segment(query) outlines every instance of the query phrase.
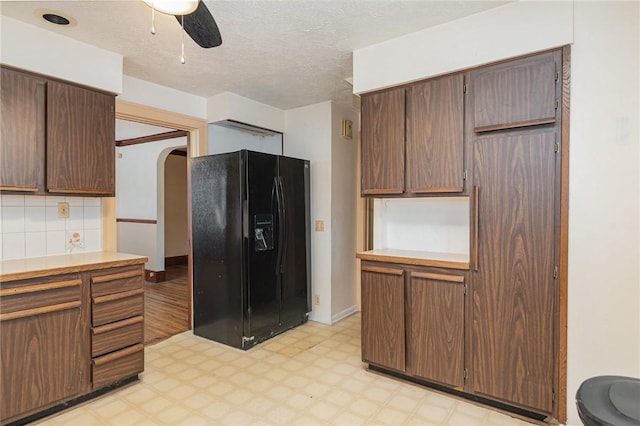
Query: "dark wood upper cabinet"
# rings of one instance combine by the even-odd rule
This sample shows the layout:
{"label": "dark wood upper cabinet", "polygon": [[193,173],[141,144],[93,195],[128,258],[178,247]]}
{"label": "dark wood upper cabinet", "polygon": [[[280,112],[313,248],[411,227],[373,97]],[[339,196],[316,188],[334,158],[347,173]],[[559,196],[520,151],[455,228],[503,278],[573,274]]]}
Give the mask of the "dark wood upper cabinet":
{"label": "dark wood upper cabinet", "polygon": [[93,196],[115,196],[115,96],[55,80],[47,77],[5,67],[1,67],[1,94],[2,100],[0,158],[0,192],[35,194],[54,193]]}
{"label": "dark wood upper cabinet", "polygon": [[556,229],[555,214],[557,156],[555,150],[556,129],[539,128],[505,134],[486,134],[474,140],[474,191],[477,237],[477,265],[472,276],[473,317],[472,324],[473,353],[470,371],[474,393],[494,398],[538,412],[551,413],[553,408],[554,347],[553,342],[557,318],[557,288],[554,277]]}
{"label": "dark wood upper cabinet", "polygon": [[406,113],[406,193],[450,193],[463,192],[464,185],[464,74],[456,74],[413,85],[407,88]]}
{"label": "dark wood upper cabinet", "polygon": [[362,145],[362,195],[374,195],[401,194],[404,190],[404,177],[405,161],[404,144],[405,122],[405,93],[404,88],[392,90],[378,93],[363,95],[361,102],[361,111],[362,129],[361,133]]}
{"label": "dark wood upper cabinet", "polygon": [[362,316],[362,360],[367,362],[399,371],[405,371],[405,330],[404,305],[405,301],[404,282],[404,270],[400,268],[381,267],[363,264],[361,278]]}
{"label": "dark wood upper cabinet", "polygon": [[464,313],[465,309],[464,298],[464,276],[415,271],[409,273],[409,283],[407,293],[407,372],[415,376],[449,386],[461,389],[464,385]]}
{"label": "dark wood upper cabinet", "polygon": [[31,75],[8,69],[1,68],[1,103],[0,184],[0,190],[5,190],[35,193],[44,191],[45,155],[46,119],[46,80]]}
{"label": "dark wood upper cabinet", "polygon": [[552,123],[556,121],[556,84],[561,66],[559,51],[549,53],[480,68],[473,73],[472,78],[474,86],[474,127],[476,132],[480,132]]}
{"label": "dark wood upper cabinet", "polygon": [[58,82],[49,82],[48,87],[47,120],[47,188],[49,192],[113,196],[115,192],[115,100],[113,96]]}

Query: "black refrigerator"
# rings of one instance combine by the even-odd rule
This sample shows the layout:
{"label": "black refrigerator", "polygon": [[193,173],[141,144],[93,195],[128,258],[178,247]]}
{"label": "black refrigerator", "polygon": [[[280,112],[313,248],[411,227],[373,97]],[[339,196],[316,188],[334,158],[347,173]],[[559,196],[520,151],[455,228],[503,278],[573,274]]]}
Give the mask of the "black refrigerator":
{"label": "black refrigerator", "polygon": [[310,176],[309,161],[288,157],[243,150],[236,152],[198,157],[191,160],[194,334],[238,348],[247,349],[270,337],[307,321],[310,310]]}

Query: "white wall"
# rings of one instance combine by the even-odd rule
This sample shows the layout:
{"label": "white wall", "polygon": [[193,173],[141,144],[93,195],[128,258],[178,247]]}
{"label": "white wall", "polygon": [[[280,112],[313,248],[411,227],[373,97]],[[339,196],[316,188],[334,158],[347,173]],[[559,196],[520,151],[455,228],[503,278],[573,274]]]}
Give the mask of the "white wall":
{"label": "white wall", "polygon": [[[356,250],[356,213],[357,191],[356,185],[357,179],[357,157],[359,138],[358,112],[352,108],[341,106],[333,103],[331,114],[331,224],[331,322],[333,323],[357,311],[356,287],[357,273],[355,254]],[[352,120],[353,124],[352,139],[346,139],[342,137],[342,119]]]}
{"label": "white wall", "polygon": [[354,93],[361,93],[475,66],[498,60],[568,44],[573,41],[573,4],[569,1],[519,1],[463,18],[354,51],[353,56],[353,71]]}
{"label": "white wall", "polygon": [[[331,324],[331,252],[332,248],[331,231],[331,102],[322,103],[286,111],[285,116],[284,155],[299,158],[310,160],[311,229],[312,295],[320,295],[320,305],[313,304],[310,319],[327,324]],[[321,219],[325,224],[324,232],[314,232],[314,222]]]}
{"label": "white wall", "polygon": [[264,136],[260,136],[243,131],[229,128],[214,124],[208,124],[209,143],[208,148],[208,154],[215,154],[232,152],[244,149],[261,152],[282,155],[283,135],[279,134]]}
{"label": "white wall", "polygon": [[[356,169],[358,114],[350,108],[336,106],[331,101],[285,111],[284,155],[310,160],[311,180],[311,230],[312,294],[320,297],[320,304],[314,303],[310,319],[329,324],[338,321],[357,310],[356,289],[356,176]],[[342,118],[354,121],[354,140],[348,141],[341,137],[341,122]],[[324,231],[315,231],[315,221],[324,221]]]}
{"label": "white wall", "polygon": [[[571,71],[571,115],[569,245],[568,380],[569,398],[573,397],[580,383],[588,377],[607,374],[640,377],[640,169],[640,105],[639,26],[640,2],[575,2],[575,42],[572,48]],[[572,403],[568,403],[573,424],[579,424]]]}
{"label": "white wall", "polygon": [[283,133],[285,126],[285,122],[284,111],[229,92],[225,92],[207,99],[207,110],[206,119],[210,123],[229,119]]}
{"label": "white wall", "polygon": [[165,176],[164,180],[165,186],[164,197],[165,195],[165,222],[164,231],[165,244],[164,257],[184,256],[188,254],[188,196],[187,175],[188,171],[187,162],[187,157],[179,155],[169,155],[166,157],[164,170]]}
{"label": "white wall", "polygon": [[160,109],[174,112],[202,119],[206,119],[206,99],[202,97],[191,94],[132,77],[125,75],[123,77],[123,93],[117,98],[127,101]]}
{"label": "white wall", "polygon": [[[640,234],[639,120],[639,2],[556,2],[518,2],[466,18],[462,29],[458,21],[418,33],[413,37],[397,39],[354,53],[354,85],[357,91],[364,91],[456,70],[476,63],[480,59],[487,62],[559,45],[572,42],[571,74],[569,236],[568,329],[568,424],[579,425],[574,399],[579,384],[588,377],[604,374],[617,374],[640,377]],[[547,24],[546,17],[558,12],[563,21],[551,26]],[[500,30],[498,39],[488,38],[496,28]],[[469,41],[479,51],[473,52],[465,47]],[[480,45],[475,42],[476,37],[486,41]],[[428,57],[429,64],[418,58]],[[398,68],[411,68],[402,73]],[[505,33],[504,28],[516,29]]]}
{"label": "white wall", "polygon": [[[33,196],[15,195],[0,195],[0,260],[17,259],[74,252],[97,251],[102,248],[102,224],[101,199],[96,197]],[[58,218],[58,202],[69,202],[69,218]]]}
{"label": "white wall", "polygon": [[0,16],[0,62],[7,65],[71,81],[115,93],[122,93],[122,65],[123,57],[118,54],[33,26],[5,16]]}
{"label": "white wall", "polygon": [[[118,224],[118,251],[147,256],[149,260],[144,268],[155,271],[164,270],[164,171],[165,159],[174,148],[186,147],[186,137],[181,137],[167,140],[121,147],[116,147],[116,154],[122,154],[121,158],[116,158],[116,219],[134,219],[157,220],[156,224],[130,224],[126,225]],[[149,235],[154,235],[154,244],[142,244],[141,239],[147,239]],[[127,226],[128,234],[122,233],[123,226]],[[155,228],[155,233],[150,232],[151,228]],[[134,238],[138,233],[140,238]],[[146,252],[141,252],[143,246]]]}
{"label": "white wall", "polygon": [[374,199],[374,249],[400,249],[462,254],[469,255],[469,197],[463,197],[435,198],[389,199]]}

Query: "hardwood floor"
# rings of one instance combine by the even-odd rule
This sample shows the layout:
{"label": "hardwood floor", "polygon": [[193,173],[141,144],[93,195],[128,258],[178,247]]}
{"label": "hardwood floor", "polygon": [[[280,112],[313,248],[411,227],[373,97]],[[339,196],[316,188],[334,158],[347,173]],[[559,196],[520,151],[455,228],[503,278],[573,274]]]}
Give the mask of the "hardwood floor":
{"label": "hardwood floor", "polygon": [[188,306],[188,270],[186,265],[166,266],[166,281],[159,283],[144,282],[145,295],[144,340],[145,345],[152,344],[189,329]]}

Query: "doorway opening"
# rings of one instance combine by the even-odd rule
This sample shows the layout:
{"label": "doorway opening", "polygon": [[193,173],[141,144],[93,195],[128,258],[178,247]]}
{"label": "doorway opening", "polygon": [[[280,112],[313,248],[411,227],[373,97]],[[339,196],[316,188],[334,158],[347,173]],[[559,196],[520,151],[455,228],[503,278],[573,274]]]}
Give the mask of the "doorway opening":
{"label": "doorway opening", "polygon": [[[190,213],[191,209],[190,190],[190,177],[187,172],[190,157],[206,154],[207,146],[207,124],[205,120],[120,100],[116,100],[116,119],[156,126],[160,126],[175,132],[181,131],[183,138],[182,146],[174,146],[165,153],[162,159],[163,173],[165,159],[177,148],[182,152],[181,156],[187,162],[186,189],[187,219],[186,229],[187,237],[187,252],[181,259],[186,256],[187,265],[180,265],[180,269],[169,265],[170,269],[165,279],[167,284],[180,284],[180,289],[177,293],[175,288],[167,291],[173,301],[180,300],[179,306],[183,313],[178,314],[184,330],[191,329],[193,323],[192,312],[193,290],[192,292],[191,232]],[[110,198],[103,201],[103,250],[118,251],[118,227],[120,223],[116,219],[116,198]],[[164,312],[158,311],[159,318],[153,319],[153,303],[146,303],[150,307],[145,314],[145,323],[153,323],[158,326],[162,326],[163,321],[173,316],[172,312]],[[158,210],[162,220],[156,220],[157,225],[164,224],[164,205]],[[145,343],[159,340],[150,333],[146,333]],[[167,327],[163,332],[169,336],[181,331]],[[161,259],[165,262],[164,247],[164,238],[161,243],[162,248]],[[154,291],[162,288],[154,283],[154,289],[148,292],[150,297]],[[165,300],[160,302],[166,307],[172,305]]]}

